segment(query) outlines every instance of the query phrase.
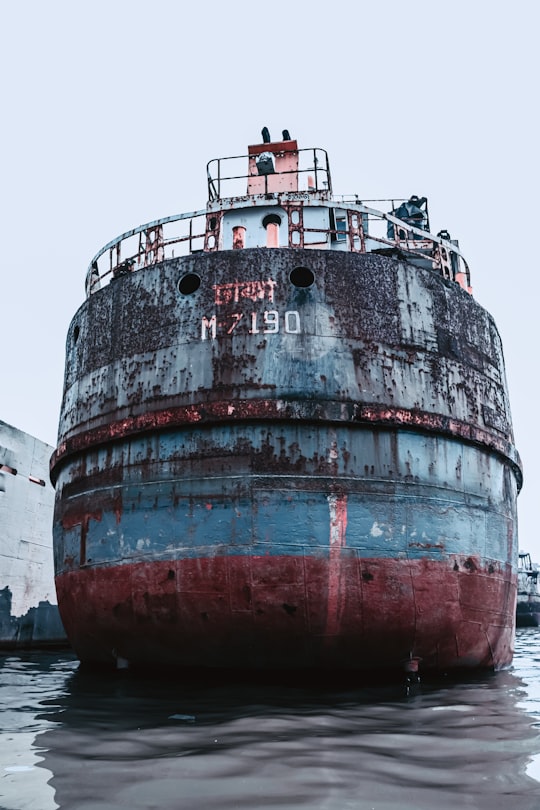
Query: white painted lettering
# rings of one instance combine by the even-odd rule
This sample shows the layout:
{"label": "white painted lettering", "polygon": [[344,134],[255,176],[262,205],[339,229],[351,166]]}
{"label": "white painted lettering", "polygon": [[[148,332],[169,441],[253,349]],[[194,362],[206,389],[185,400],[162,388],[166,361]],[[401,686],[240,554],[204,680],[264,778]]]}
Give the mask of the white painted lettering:
{"label": "white painted lettering", "polygon": [[[201,339],[205,340],[209,338],[216,339],[219,330],[222,334],[230,335],[236,330],[241,321],[247,324],[239,330],[252,335],[263,334],[277,334],[282,329],[288,334],[301,334],[301,328],[300,315],[298,311],[287,311],[280,317],[278,310],[266,310],[262,313],[252,312],[244,317],[245,313],[239,312],[233,313],[218,321],[215,314],[210,317],[203,316],[201,323]],[[262,319],[262,329],[259,325]]]}
{"label": "white painted lettering", "polygon": [[264,333],[277,333],[279,329],[279,315],[277,311],[265,311],[263,317],[265,325]]}
{"label": "white painted lettering", "polygon": [[231,325],[227,330],[227,334],[231,334],[234,330],[243,316],[243,313],[235,313],[231,316],[233,320]]}
{"label": "white painted lettering", "polygon": [[251,326],[250,333],[253,334],[259,334],[259,330],[257,326],[257,313],[252,311],[251,316]]}
{"label": "white painted lettering", "polygon": [[300,327],[300,319],[298,311],[287,311],[285,314],[285,332],[289,334],[299,334],[301,330]]}

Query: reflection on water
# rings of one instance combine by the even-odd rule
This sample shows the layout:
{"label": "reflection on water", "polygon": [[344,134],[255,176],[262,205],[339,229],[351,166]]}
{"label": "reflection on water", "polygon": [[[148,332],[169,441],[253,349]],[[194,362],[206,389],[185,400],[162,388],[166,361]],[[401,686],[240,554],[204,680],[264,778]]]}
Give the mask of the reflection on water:
{"label": "reflection on water", "polygon": [[66,694],[65,685],[77,666],[72,657],[54,655],[24,656],[16,655],[0,657],[0,810],[48,810],[59,807],[54,800],[54,788],[47,783],[53,774],[44,767],[42,750],[38,740],[42,732],[57,725],[51,714],[43,714],[43,698],[57,699]]}
{"label": "reflection on water", "polygon": [[2,713],[0,740],[0,809],[13,810],[65,808],[71,810],[202,808],[206,810],[319,808],[325,810],[434,810],[459,807],[504,810],[519,802],[519,810],[538,810],[540,803],[540,631],[526,627],[518,632],[514,665],[510,671],[454,682],[424,683],[407,697],[401,684],[364,688],[274,684],[196,683],[181,679],[154,681],[121,673],[104,676],[82,672],[71,655],[7,656],[0,658],[0,706]]}

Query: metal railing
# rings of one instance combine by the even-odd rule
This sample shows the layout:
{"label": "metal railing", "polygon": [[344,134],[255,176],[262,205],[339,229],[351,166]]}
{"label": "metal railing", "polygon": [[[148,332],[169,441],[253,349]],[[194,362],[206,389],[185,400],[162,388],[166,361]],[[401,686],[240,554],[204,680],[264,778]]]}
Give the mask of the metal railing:
{"label": "metal railing", "polygon": [[[117,277],[154,266],[165,260],[204,251],[213,252],[223,249],[222,215],[227,212],[249,208],[278,206],[288,214],[288,238],[285,247],[300,248],[339,249],[362,253],[375,252],[397,256],[433,270],[458,283],[470,292],[470,275],[468,266],[456,243],[444,231],[436,236],[391,214],[399,200],[388,201],[391,211],[386,213],[367,206],[358,201],[350,202],[343,199],[322,200],[318,194],[292,193],[275,193],[253,197],[224,199],[219,206],[215,203],[209,204],[209,209],[176,215],[146,223],[123,234],[105,245],[92,259],[86,275],[86,292],[88,297]],[[331,212],[328,227],[320,228],[307,227],[298,212],[313,207],[325,208]]]}
{"label": "metal railing", "polygon": [[86,290],[87,296],[100,289],[114,278],[158,263],[166,259],[187,255],[203,250],[206,231],[206,210],[201,210],[167,217],[141,225],[121,235],[108,243],[93,257],[86,275]]}
{"label": "metal railing", "polygon": [[326,193],[330,198],[332,194],[332,188],[329,161],[327,151],[319,148],[294,149],[294,154],[298,156],[298,166],[290,169],[277,171],[270,174],[246,174],[245,169],[246,163],[251,159],[255,160],[255,156],[244,155],[213,159],[207,163],[208,201],[213,202],[229,198],[246,196],[249,181],[259,177],[264,187],[262,193],[267,194],[271,188],[269,184],[274,177],[291,178],[296,177],[297,191]]}

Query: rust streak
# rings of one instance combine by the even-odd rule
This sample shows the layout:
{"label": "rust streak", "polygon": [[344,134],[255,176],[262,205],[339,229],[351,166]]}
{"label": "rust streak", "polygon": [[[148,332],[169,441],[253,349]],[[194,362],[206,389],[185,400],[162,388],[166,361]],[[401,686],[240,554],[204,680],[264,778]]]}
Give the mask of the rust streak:
{"label": "rust streak", "polygon": [[342,578],[341,551],[346,542],[347,512],[347,495],[329,494],[328,499],[330,514],[330,538],[328,580],[328,591],[326,635],[336,635],[339,631],[341,610],[342,588]]}

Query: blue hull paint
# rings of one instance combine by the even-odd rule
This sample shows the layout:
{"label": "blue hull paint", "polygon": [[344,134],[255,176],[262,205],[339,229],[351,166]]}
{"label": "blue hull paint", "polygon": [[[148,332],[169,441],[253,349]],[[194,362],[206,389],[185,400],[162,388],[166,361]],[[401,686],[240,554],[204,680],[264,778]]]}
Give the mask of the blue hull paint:
{"label": "blue hull paint", "polygon": [[[75,315],[68,334],[65,383],[57,449],[50,468],[57,489],[54,528],[56,579],[63,619],[83,662],[221,666],[402,667],[404,658],[422,657],[430,668],[504,666],[511,662],[515,614],[517,566],[517,496],[522,469],[513,439],[501,341],[492,318],[472,299],[468,270],[454,241],[427,233],[427,212],[406,222],[355,203],[333,201],[328,167],[326,188],[293,189],[297,154],[291,144],[270,145],[285,175],[262,179],[255,174],[259,146],[249,157],[248,197],[221,198],[212,184],[201,251],[181,257],[170,256],[163,229],[170,220],[139,229],[139,251],[132,259],[120,261],[123,237],[105,249],[111,266],[103,268],[99,253],[88,272],[88,299]],[[378,218],[385,236],[370,230]]]}
{"label": "blue hull paint", "polygon": [[[504,514],[505,488],[513,483],[500,460],[473,446],[447,439],[406,432],[386,433],[335,428],[330,432],[339,450],[333,477],[314,472],[306,461],[304,473],[239,472],[226,473],[226,466],[246,465],[238,456],[227,460],[226,450],[242,439],[251,443],[254,455],[275,431],[236,426],[225,430],[217,428],[161,435],[159,442],[159,465],[147,465],[156,449],[154,437],[117,445],[105,458],[104,475],[117,467],[122,470],[122,486],[116,488],[112,504],[109,484],[99,489],[99,458],[94,463],[90,490],[83,489],[70,505],[76,512],[90,499],[96,517],[89,520],[85,546],[87,563],[100,564],[123,558],[134,560],[171,554],[193,557],[220,554],[264,553],[269,554],[327,554],[329,549],[329,498],[334,490],[346,491],[348,504],[347,545],[366,557],[421,559],[472,555],[503,566],[516,543],[514,520]],[[321,433],[299,426],[282,434],[305,451],[305,459],[319,457]],[[57,544],[75,565],[80,563],[80,523],[67,530],[57,526]],[[212,446],[213,465],[223,453],[220,472],[204,476],[189,459],[190,449],[203,445]],[[390,458],[400,459],[396,469],[390,469]],[[124,458],[145,459],[127,466]],[[362,473],[368,467],[369,477]]]}

